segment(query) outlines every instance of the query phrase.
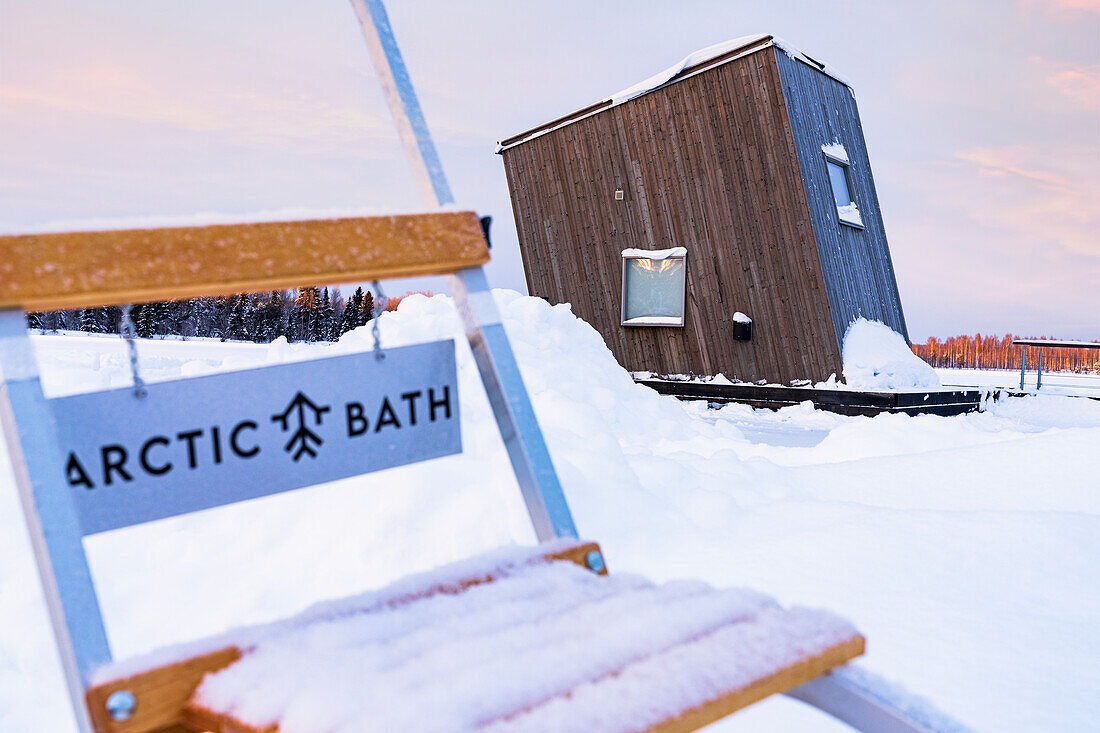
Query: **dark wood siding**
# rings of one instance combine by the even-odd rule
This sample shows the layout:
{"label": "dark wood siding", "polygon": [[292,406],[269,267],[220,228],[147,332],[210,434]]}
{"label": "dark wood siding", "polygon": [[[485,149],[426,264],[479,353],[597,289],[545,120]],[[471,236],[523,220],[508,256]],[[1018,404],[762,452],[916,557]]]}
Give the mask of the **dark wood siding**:
{"label": "dark wood siding", "polygon": [[[503,153],[530,294],[565,303],[603,335],[609,347],[625,368],[666,373],[725,374],[732,377],[785,383],[797,379],[824,379],[842,367],[793,138],[790,133],[775,51],[770,48],[712,68],[506,149]],[[684,328],[620,326],[622,248],[658,249],[684,245],[688,250],[688,290]],[[733,341],[732,316],[740,310],[755,319],[752,342]],[[615,188],[623,188],[625,200],[614,201]]]}
{"label": "dark wood siding", "polygon": [[[779,52],[777,59],[785,98],[828,294],[837,342],[841,343],[848,325],[861,316],[887,324],[908,339],[907,331],[864,137],[854,95],[849,87],[800,61]],[[849,172],[851,192],[859,209],[864,226],[862,230],[840,224],[821,146],[835,140],[843,144],[850,160]]]}

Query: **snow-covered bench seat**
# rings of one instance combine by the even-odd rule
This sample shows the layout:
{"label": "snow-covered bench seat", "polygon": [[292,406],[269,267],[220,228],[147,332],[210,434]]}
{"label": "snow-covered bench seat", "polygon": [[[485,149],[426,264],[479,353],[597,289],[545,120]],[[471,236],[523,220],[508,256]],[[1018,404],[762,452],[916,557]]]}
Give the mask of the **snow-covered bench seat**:
{"label": "snow-covered bench seat", "polygon": [[863,653],[864,640],[849,623],[828,612],[782,607],[767,596],[745,589],[717,590],[695,580],[655,584],[639,576],[597,574],[585,568],[585,558],[599,547],[590,543],[559,543],[538,548],[509,548],[403,580],[383,590],[315,607],[295,619],[233,633],[218,649],[97,686],[89,692],[90,709],[103,711],[112,692],[128,689],[138,699],[134,716],[123,722],[101,713],[95,724],[103,732],[208,731],[219,733],[358,733],[365,731],[683,731],[696,729],[767,696],[800,685]]}

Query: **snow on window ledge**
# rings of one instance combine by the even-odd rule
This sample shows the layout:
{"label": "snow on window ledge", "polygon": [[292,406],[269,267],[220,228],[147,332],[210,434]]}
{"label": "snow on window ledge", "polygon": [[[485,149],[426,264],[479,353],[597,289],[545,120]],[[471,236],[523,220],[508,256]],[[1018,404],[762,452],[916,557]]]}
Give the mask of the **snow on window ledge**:
{"label": "snow on window ledge", "polygon": [[846,206],[837,207],[838,216],[841,222],[855,227],[862,228],[864,227],[860,213],[854,201]]}
{"label": "snow on window ledge", "polygon": [[684,326],[684,320],[682,317],[672,316],[640,316],[622,321],[622,325],[627,326]]}
{"label": "snow on window ledge", "polygon": [[822,144],[821,149],[824,154],[846,165],[850,164],[849,156],[844,146],[836,138],[830,143]]}
{"label": "snow on window ledge", "polygon": [[634,248],[623,249],[620,255],[624,258],[645,258],[655,260],[661,260],[676,257],[682,257],[686,256],[687,251],[685,247],[674,247],[674,248],[659,250],[646,250]]}

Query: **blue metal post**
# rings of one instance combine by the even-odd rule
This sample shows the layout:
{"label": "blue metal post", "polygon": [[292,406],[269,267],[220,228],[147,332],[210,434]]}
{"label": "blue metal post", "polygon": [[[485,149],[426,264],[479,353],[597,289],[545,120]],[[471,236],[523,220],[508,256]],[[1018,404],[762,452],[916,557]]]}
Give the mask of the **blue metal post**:
{"label": "blue metal post", "polygon": [[454,199],[410,77],[399,48],[382,0],[351,0],[366,36],[374,65],[381,78],[383,88],[423,198],[430,205],[437,207],[452,203]]}
{"label": "blue metal post", "polygon": [[[449,283],[506,449],[538,539],[544,541],[560,537],[577,538],[576,528],[537,420],[483,269],[479,267],[464,269],[449,277]],[[363,30],[370,52],[425,205],[433,209],[453,202],[453,197],[390,24],[382,0],[351,0]]]}
{"label": "blue metal post", "polygon": [[21,309],[0,310],[0,370],[4,376],[0,391],[0,417],[48,610],[79,731],[93,733],[83,697],[95,669],[111,661],[111,654],[84,549],[78,518],[63,471],[64,464],[52,415],[43,393],[32,348]]}
{"label": "blue metal post", "polygon": [[1024,346],[1021,361],[1020,383],[1020,387],[1021,393],[1024,389],[1025,372],[1026,366],[1027,346]]}
{"label": "blue metal post", "polygon": [[1037,385],[1036,387],[1037,391],[1041,389],[1042,365],[1043,359],[1043,349],[1040,347],[1039,351],[1037,369]]}

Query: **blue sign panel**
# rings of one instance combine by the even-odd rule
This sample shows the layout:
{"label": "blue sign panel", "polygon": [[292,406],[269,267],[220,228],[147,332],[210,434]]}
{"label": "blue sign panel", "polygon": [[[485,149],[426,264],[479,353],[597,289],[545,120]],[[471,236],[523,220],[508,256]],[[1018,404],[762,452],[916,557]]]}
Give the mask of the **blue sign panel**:
{"label": "blue sign panel", "polygon": [[454,342],[449,340],[385,350],[382,361],[369,352],[147,385],[148,395],[138,399],[130,388],[50,399],[58,429],[66,478],[85,536],[109,530],[461,452],[461,439]]}

